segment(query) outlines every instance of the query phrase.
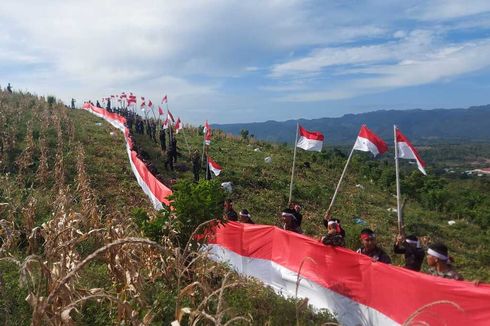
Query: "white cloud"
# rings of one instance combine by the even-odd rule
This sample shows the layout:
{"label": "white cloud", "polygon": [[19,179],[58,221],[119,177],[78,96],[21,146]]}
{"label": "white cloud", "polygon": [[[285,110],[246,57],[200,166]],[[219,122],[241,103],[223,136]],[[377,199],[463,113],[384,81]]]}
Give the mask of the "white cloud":
{"label": "white cloud", "polygon": [[429,1],[423,1],[419,4],[409,9],[408,10],[409,14],[415,18],[422,20],[434,20],[439,21],[470,16],[482,14],[490,12],[490,2],[487,0],[473,0],[469,1],[465,0],[433,0]]}

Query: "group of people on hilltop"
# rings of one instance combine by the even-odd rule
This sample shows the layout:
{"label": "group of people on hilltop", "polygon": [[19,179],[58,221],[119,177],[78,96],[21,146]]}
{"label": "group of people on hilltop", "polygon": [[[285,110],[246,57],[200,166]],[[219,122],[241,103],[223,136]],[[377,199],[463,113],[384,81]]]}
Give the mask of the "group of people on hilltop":
{"label": "group of people on hilltop", "polygon": [[[451,263],[452,259],[448,256],[448,249],[443,243],[436,243],[429,245],[426,252],[422,247],[418,238],[414,235],[410,235],[406,237],[398,235],[393,246],[393,253],[404,255],[405,261],[405,268],[410,270],[420,272],[427,253],[427,263],[429,267],[429,272],[433,275],[456,280],[463,280],[462,276],[455,270]],[[355,252],[368,256],[374,261],[388,264],[392,263],[390,256],[377,244],[377,236],[375,232],[369,228],[365,228],[360,232],[359,239],[362,246]],[[337,247],[345,247],[345,242],[346,232],[342,227],[339,219],[329,217],[324,219],[324,224],[328,233],[319,240],[325,245]],[[288,207],[281,212],[281,223],[284,229],[296,233],[302,234],[301,224],[302,220],[301,207],[300,203],[291,203]],[[224,204],[224,208],[223,219],[230,221],[236,221],[244,223],[255,224],[251,219],[249,211],[245,209],[238,214],[233,208],[233,203],[231,199],[227,199]]]}

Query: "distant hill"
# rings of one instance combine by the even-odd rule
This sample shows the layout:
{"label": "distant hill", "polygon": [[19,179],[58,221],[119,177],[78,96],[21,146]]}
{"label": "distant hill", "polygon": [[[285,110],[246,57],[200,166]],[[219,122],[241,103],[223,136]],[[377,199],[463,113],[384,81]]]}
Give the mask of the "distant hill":
{"label": "distant hill", "polygon": [[369,128],[375,132],[388,142],[392,140],[393,131],[392,127],[394,123],[399,126],[403,133],[413,141],[418,143],[439,142],[457,142],[468,141],[473,142],[490,141],[490,105],[462,109],[443,109],[423,110],[419,109],[407,110],[382,110],[358,114],[347,114],[338,118],[331,118],[290,120],[282,122],[272,121],[257,123],[216,124],[212,127],[238,135],[242,129],[246,129],[258,139],[277,142],[294,142],[296,124],[297,120],[306,129],[324,132],[328,144],[348,144],[353,142],[362,124],[367,124]]}

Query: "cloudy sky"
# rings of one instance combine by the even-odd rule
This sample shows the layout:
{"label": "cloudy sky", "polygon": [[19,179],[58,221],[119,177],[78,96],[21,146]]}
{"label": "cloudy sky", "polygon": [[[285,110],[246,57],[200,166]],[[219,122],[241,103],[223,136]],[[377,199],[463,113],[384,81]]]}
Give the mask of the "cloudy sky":
{"label": "cloudy sky", "polygon": [[244,1],[220,0],[184,1],[75,0],[19,1],[0,1],[0,86],[10,81],[14,88],[42,94],[52,94],[68,102],[73,96],[80,103],[84,100],[130,91],[158,102],[164,94],[168,94],[170,109],[187,122],[198,124],[207,119],[211,122],[219,123],[330,117],[379,109],[446,108],[464,107],[490,103],[490,0],[457,1],[447,0],[394,1],[376,0],[301,0],[250,0]]}

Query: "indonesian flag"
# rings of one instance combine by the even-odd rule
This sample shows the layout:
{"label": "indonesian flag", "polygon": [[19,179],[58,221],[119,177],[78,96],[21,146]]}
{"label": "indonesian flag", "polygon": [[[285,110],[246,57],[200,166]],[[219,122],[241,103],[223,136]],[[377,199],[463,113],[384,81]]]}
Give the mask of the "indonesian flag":
{"label": "indonesian flag", "polygon": [[162,125],[162,127],[164,130],[168,129],[169,123],[169,122],[168,115]]}
{"label": "indonesian flag", "polygon": [[141,99],[143,101],[145,101],[145,97],[142,96]]}
{"label": "indonesian flag", "polygon": [[127,97],[125,93],[126,92],[121,92],[123,93],[119,96],[122,98],[126,98]]}
{"label": "indonesian flag", "polygon": [[173,116],[170,111],[171,110],[167,110],[168,114],[168,118],[169,116],[173,123],[174,121],[175,123],[175,120]]}
{"label": "indonesian flag", "polygon": [[209,169],[213,172],[215,176],[217,176],[221,173],[222,169],[222,168],[219,164],[212,160],[212,158],[208,156],[208,161]]}
{"label": "indonesian flag", "polygon": [[158,110],[159,108],[159,113],[160,117],[162,115],[164,115],[164,113],[161,107],[159,106]]}
{"label": "indonesian flag", "polygon": [[298,147],[308,151],[321,151],[323,144],[324,136],[322,133],[318,132],[312,132],[308,131],[302,127],[300,126],[299,125],[299,129],[300,137],[296,145]]}
{"label": "indonesian flag", "polygon": [[203,130],[204,133],[206,134],[209,129],[210,131],[210,128],[207,120],[206,120]]}
{"label": "indonesian flag", "polygon": [[211,143],[211,129],[207,129],[206,133],[205,134],[205,143],[206,145],[210,145]]}
{"label": "indonesian flag", "polygon": [[141,108],[143,111],[146,105],[145,101],[144,100],[141,104]]}
{"label": "indonesian flag", "polygon": [[177,134],[180,132],[178,131],[183,129],[182,123],[180,119],[181,118],[178,118],[175,125],[176,134]]}
{"label": "indonesian flag", "polygon": [[396,142],[398,153],[398,158],[407,159],[411,159],[416,161],[418,168],[424,175],[427,175],[425,168],[425,163],[420,157],[416,149],[405,136],[401,133],[399,129],[395,127],[396,129]]}
{"label": "indonesian flag", "polygon": [[164,103],[168,103],[167,100],[167,95],[165,95],[162,99],[162,103],[161,101],[162,105]]}
{"label": "indonesian flag", "polygon": [[151,108],[153,108],[153,104],[151,100],[149,100],[148,106]]}
{"label": "indonesian flag", "polygon": [[127,101],[128,103],[129,104],[127,105],[136,104],[136,98],[134,98],[130,96]]}
{"label": "indonesian flag", "polygon": [[381,155],[388,150],[387,144],[379,137],[370,130],[368,129],[366,125],[362,125],[354,146],[354,149],[366,152],[371,152],[374,156]]}
{"label": "indonesian flag", "polygon": [[109,97],[113,98],[116,96],[112,95]]}

